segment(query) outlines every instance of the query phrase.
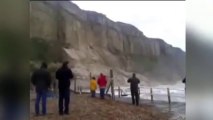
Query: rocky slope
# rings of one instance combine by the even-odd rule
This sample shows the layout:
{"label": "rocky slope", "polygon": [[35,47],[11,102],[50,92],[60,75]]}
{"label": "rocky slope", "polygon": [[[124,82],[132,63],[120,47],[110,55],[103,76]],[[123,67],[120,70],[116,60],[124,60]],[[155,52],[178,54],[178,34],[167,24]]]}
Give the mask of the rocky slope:
{"label": "rocky slope", "polygon": [[172,47],[172,46],[166,43],[162,39],[154,38],[148,38],[140,31],[135,27],[129,24],[120,22],[115,22],[109,19],[103,14],[92,11],[86,11],[82,10],[76,5],[68,1],[58,2],[57,1],[51,2],[46,2],[34,1],[30,3],[30,36],[32,40],[41,39],[45,41],[49,44],[51,44],[48,51],[53,56],[62,59],[68,59],[70,60],[76,74],[79,74],[87,77],[91,71],[95,76],[101,72],[109,75],[109,69],[113,69],[115,72],[115,77],[116,84],[125,84],[126,79],[134,72],[138,73],[139,78],[143,81],[148,84],[156,82],[163,83],[173,83],[182,79],[185,75],[185,54],[181,49]]}

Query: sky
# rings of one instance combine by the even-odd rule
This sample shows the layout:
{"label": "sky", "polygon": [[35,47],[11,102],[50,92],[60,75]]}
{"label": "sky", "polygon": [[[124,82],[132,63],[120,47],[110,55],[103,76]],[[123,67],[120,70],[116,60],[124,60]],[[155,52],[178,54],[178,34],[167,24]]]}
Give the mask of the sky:
{"label": "sky", "polygon": [[95,11],[104,14],[110,19],[114,21],[118,21],[131,24],[135,26],[144,33],[145,36],[152,38],[160,38],[162,39],[169,44],[170,44],[175,47],[178,47],[185,51],[185,1],[71,1],[74,3],[78,5],[81,9]]}

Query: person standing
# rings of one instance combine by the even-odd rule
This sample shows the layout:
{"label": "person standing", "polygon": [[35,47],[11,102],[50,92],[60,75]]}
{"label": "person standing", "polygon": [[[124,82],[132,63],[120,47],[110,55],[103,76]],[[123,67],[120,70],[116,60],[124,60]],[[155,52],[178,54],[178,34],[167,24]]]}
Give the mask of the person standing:
{"label": "person standing", "polygon": [[186,81],[186,76],[182,81],[182,83],[184,83],[185,85]]}
{"label": "person standing", "polygon": [[134,72],[133,75],[131,78],[129,78],[127,82],[130,83],[130,87],[132,100],[132,104],[135,105],[135,103],[138,107],[139,103],[139,93],[138,88],[139,90],[138,85],[140,82],[140,81],[136,76]]}
{"label": "person standing", "polygon": [[106,77],[106,76],[101,73],[98,79],[98,83],[100,90],[100,98],[103,99],[105,98],[105,90],[107,82]]}
{"label": "person standing", "polygon": [[44,61],[41,65],[40,69],[37,70],[33,72],[32,76],[31,77],[32,84],[35,86],[36,93],[35,108],[36,115],[37,115],[41,114],[39,112],[40,101],[42,100],[42,115],[46,115],[46,108],[47,94],[49,87],[50,89],[51,76],[49,72],[47,70],[47,65]]}
{"label": "person standing", "polygon": [[68,68],[68,66],[69,62],[67,61],[65,62],[64,62],[62,66],[56,71],[56,79],[58,79],[59,83],[58,81],[59,95],[59,114],[61,115],[65,114],[69,114],[69,109],[70,93],[70,81],[73,77],[73,74],[70,68]]}
{"label": "person standing", "polygon": [[[182,83],[186,84],[186,76],[182,81]],[[185,90],[186,92],[186,88],[185,86]]]}
{"label": "person standing", "polygon": [[90,81],[90,85],[91,97],[95,97],[96,96],[97,82],[95,78],[96,77],[92,77],[92,79]]}

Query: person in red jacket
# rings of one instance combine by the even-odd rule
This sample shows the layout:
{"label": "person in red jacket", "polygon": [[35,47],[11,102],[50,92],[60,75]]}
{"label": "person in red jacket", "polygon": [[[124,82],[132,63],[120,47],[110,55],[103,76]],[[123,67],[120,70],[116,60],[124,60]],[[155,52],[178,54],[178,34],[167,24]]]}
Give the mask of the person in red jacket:
{"label": "person in red jacket", "polygon": [[98,79],[98,83],[100,90],[100,98],[103,99],[104,99],[105,94],[105,90],[107,83],[106,76],[101,73]]}

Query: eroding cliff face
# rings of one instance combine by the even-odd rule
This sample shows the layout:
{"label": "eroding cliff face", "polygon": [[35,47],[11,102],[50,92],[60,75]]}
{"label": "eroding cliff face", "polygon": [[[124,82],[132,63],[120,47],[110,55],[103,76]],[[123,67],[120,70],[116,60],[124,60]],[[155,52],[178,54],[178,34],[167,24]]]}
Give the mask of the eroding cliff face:
{"label": "eroding cliff face", "polygon": [[118,22],[114,22],[106,17],[105,15],[95,12],[82,10],[77,6],[70,2],[43,2],[35,1],[30,4],[31,8],[30,15],[31,25],[30,32],[31,38],[35,38],[35,37],[44,39],[49,42],[56,41],[61,45],[62,52],[66,54],[65,58],[70,60],[76,73],[85,76],[92,72],[92,74],[98,74],[101,72],[108,74],[110,67],[114,70],[117,77],[116,84],[125,84],[127,77],[131,76],[131,72],[136,72],[142,80],[148,82],[153,81],[164,82],[169,82],[169,83],[180,80],[185,76],[185,53],[178,48],[175,48],[160,39],[152,38],[148,38],[140,31],[135,27],[129,24]]}

